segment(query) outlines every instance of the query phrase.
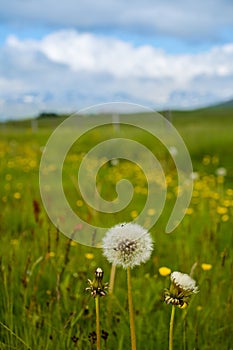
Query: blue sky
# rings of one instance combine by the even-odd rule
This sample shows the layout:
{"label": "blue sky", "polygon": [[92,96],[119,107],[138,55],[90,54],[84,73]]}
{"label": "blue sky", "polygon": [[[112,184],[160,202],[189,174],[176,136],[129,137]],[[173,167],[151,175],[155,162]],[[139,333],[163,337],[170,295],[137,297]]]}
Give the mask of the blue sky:
{"label": "blue sky", "polygon": [[34,116],[43,111],[72,112],[97,103],[119,101],[138,103],[155,109],[168,108],[194,108],[215,103],[233,98],[233,2],[229,0],[217,0],[195,1],[173,0],[117,1],[69,0],[60,3],[54,0],[12,0],[0,4],[0,119],[16,118]]}

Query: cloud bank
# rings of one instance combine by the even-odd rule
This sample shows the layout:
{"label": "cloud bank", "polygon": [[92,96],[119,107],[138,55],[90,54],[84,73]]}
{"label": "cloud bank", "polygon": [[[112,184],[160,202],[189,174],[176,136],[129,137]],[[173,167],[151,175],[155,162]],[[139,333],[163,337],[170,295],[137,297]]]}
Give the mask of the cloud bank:
{"label": "cloud bank", "polygon": [[0,118],[20,117],[27,115],[34,115],[41,111],[47,110],[71,112],[96,103],[115,101],[125,101],[139,103],[156,109],[172,107],[185,108],[200,106],[227,99],[232,97],[233,59],[233,43],[215,46],[207,51],[190,54],[172,54],[150,45],[134,45],[127,41],[88,32],[79,32],[75,30],[58,30],[39,39],[21,39],[14,35],[9,36],[0,51]]}

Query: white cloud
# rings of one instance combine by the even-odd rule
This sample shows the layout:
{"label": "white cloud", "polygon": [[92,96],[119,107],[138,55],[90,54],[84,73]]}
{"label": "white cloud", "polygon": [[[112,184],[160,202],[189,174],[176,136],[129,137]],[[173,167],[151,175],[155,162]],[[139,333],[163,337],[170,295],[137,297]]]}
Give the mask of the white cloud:
{"label": "white cloud", "polygon": [[126,42],[119,40],[96,36],[88,33],[80,34],[75,31],[65,31],[63,30],[46,36],[41,41],[29,40],[21,41],[14,37],[8,37],[7,45],[20,53],[29,55],[34,52],[41,53],[49,60],[56,63],[65,65],[74,71],[83,71],[91,73],[102,73],[109,74],[117,79],[129,77],[157,79],[164,78],[170,78],[183,83],[189,81],[194,77],[201,74],[212,75],[228,75],[233,73],[233,44],[229,44],[214,48],[207,52],[196,54],[166,54],[163,50],[154,48],[150,46],[144,46],[136,47]]}
{"label": "white cloud", "polygon": [[233,44],[217,46],[208,51],[196,54],[169,54],[162,50],[146,45],[136,47],[128,42],[88,33],[79,33],[73,30],[61,30],[48,35],[39,40],[21,40],[14,36],[9,36],[2,51],[3,55],[0,64],[0,99],[4,101],[1,116],[19,115],[23,113],[23,106],[26,106],[27,113],[38,113],[38,110],[47,109],[64,110],[68,111],[95,103],[120,100],[142,103],[151,106],[166,107],[170,105],[182,107],[206,104],[231,97],[232,93],[233,61]]}

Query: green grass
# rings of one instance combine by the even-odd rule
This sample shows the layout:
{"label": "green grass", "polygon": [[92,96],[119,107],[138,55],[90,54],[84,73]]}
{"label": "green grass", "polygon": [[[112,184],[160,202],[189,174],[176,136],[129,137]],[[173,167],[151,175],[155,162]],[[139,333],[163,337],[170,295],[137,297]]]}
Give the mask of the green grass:
{"label": "green grass", "polygon": [[[133,293],[137,339],[137,349],[168,349],[168,336],[171,307],[163,303],[163,289],[169,287],[169,277],[159,275],[159,267],[166,266],[174,270],[189,273],[194,263],[198,262],[193,274],[201,291],[193,297],[187,309],[176,309],[174,333],[174,349],[228,350],[232,348],[233,310],[232,290],[233,286],[233,174],[232,151],[233,119],[232,109],[211,109],[190,112],[173,112],[173,122],[189,149],[195,171],[199,173],[199,179],[195,180],[193,196],[188,213],[172,234],[164,233],[169,214],[174,204],[177,183],[174,165],[167,155],[166,150],[148,135],[129,128],[121,129],[122,137],[130,133],[132,137],[156,152],[170,180],[168,187],[168,198],[162,215],[151,230],[155,245],[151,259],[145,264],[132,270]],[[32,133],[30,121],[8,123],[0,126],[0,204],[0,232],[1,236],[0,257],[0,349],[62,349],[95,349],[92,339],[95,328],[95,302],[85,290],[88,278],[92,280],[95,269],[99,266],[104,270],[104,282],[108,281],[111,267],[102,254],[101,249],[93,248],[74,243],[57,230],[48,218],[41,202],[38,181],[38,170],[42,149],[54,129],[64,118],[38,121],[38,130]],[[72,207],[86,221],[108,227],[114,223],[132,219],[134,210],[140,211],[146,201],[146,180],[138,167],[122,160],[118,166],[105,165],[97,178],[103,197],[111,201],[116,195],[114,183],[125,176],[139,189],[130,205],[117,215],[100,214],[84,204],[78,208],[76,202],[81,196],[74,189],[68,173],[75,169],[73,154],[79,165],[84,153],[99,142],[111,137],[113,127],[109,126],[101,133],[97,128],[90,136],[82,137],[79,144],[73,146],[65,163],[64,186]],[[102,339],[102,349],[130,350],[129,318],[127,308],[127,290],[126,271],[118,268],[116,274],[114,295],[101,298],[101,330],[108,333],[107,339]],[[225,167],[228,173],[224,179],[215,174],[218,167]],[[212,264],[212,270],[204,271],[201,266],[202,262]]]}

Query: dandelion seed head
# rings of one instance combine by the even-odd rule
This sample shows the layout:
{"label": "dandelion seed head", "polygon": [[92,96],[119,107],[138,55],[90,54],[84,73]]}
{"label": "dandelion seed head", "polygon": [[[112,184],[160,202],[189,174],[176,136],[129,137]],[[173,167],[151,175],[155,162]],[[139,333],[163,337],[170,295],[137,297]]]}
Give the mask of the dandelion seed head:
{"label": "dandelion seed head", "polygon": [[180,288],[184,291],[188,291],[193,293],[197,293],[198,292],[198,288],[196,285],[196,281],[193,279],[187,274],[182,273],[177,271],[176,271],[171,274],[171,280],[176,286]]}
{"label": "dandelion seed head", "polygon": [[145,262],[150,258],[153,248],[153,244],[152,239],[149,233],[141,226],[137,224],[131,223],[123,223],[115,226],[109,229],[106,234],[103,240],[103,254],[108,260],[111,263],[118,266],[122,266],[124,268],[131,267],[131,268]]}
{"label": "dandelion seed head", "polygon": [[226,176],[227,175],[227,171],[226,168],[222,167],[218,168],[216,170],[216,175],[219,176]]}

